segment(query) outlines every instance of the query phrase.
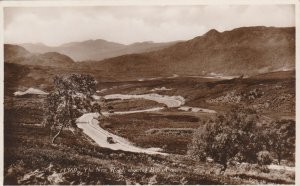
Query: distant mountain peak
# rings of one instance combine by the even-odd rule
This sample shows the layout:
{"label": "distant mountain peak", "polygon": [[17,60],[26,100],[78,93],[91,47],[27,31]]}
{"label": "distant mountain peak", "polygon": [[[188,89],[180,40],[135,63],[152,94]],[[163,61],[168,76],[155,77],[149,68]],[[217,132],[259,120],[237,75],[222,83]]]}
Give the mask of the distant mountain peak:
{"label": "distant mountain peak", "polygon": [[212,29],[208,31],[205,35],[206,36],[217,35],[221,33],[215,29]]}
{"label": "distant mountain peak", "polygon": [[46,45],[45,44],[41,42],[36,42],[38,43],[34,43],[34,44],[42,46],[48,46]]}
{"label": "distant mountain peak", "polygon": [[70,56],[73,60],[77,61],[96,60],[101,60],[122,55],[129,54],[138,53],[149,52],[165,48],[172,45],[177,42],[156,43],[152,41],[139,42],[137,43],[127,45],[106,40],[102,39],[88,39],[90,40],[71,42],[56,46],[53,47],[36,44],[20,44],[31,53],[37,53],[41,54],[49,52],[56,52]]}
{"label": "distant mountain peak", "polygon": [[96,45],[108,45],[115,44],[113,45],[123,46],[123,44],[113,42],[102,39],[88,39],[90,40],[81,41],[71,42],[60,45],[59,47],[72,47],[76,46],[74,47],[82,46],[84,45],[89,46],[89,45],[93,47]]}
{"label": "distant mountain peak", "polygon": [[145,41],[141,42],[136,42],[129,45],[136,45],[149,44],[156,44],[152,41]]}
{"label": "distant mountain peak", "polygon": [[[109,41],[102,39],[92,39],[84,41],[81,43],[89,43],[102,42],[109,42]],[[78,43],[80,43],[79,41]]]}

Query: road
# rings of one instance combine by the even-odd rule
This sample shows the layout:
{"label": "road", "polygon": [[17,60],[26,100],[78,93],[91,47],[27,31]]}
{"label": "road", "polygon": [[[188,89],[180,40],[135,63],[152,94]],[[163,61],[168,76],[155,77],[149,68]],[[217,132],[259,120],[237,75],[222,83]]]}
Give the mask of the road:
{"label": "road", "polygon": [[[83,130],[83,132],[96,142],[99,146],[112,149],[113,150],[120,150],[132,152],[151,154],[153,154],[168,155],[168,154],[160,152],[158,152],[159,148],[153,148],[145,149],[137,147],[133,145],[127,140],[119,136],[113,134],[105,130],[99,126],[98,121],[96,118],[98,118],[99,114],[97,113],[87,113],[77,119],[77,126]],[[107,138],[111,136],[116,143],[112,144],[108,143]]]}
{"label": "road", "polygon": [[123,100],[128,99],[145,99],[155,101],[159,103],[165,104],[166,106],[170,108],[179,107],[185,104],[185,99],[181,96],[171,96],[161,95],[153,93],[153,94],[134,95],[118,94],[113,94],[104,96],[105,99],[119,99]]}
{"label": "road", "polygon": [[[165,153],[157,152],[162,149],[157,148],[153,148],[145,149],[137,147],[132,144],[127,140],[119,136],[113,134],[105,130],[99,126],[97,118],[99,117],[99,113],[87,113],[77,119],[77,126],[83,130],[83,132],[96,142],[96,143],[102,147],[109,148],[113,150],[120,150],[134,152],[150,154],[155,154],[168,155]],[[183,110],[188,111],[189,108],[181,107],[180,106],[184,105],[185,101],[184,97],[178,96],[168,96],[156,94],[133,95],[113,94],[104,96],[105,99],[146,99],[158,102],[164,104],[170,108],[179,107]],[[116,112],[112,113],[104,112],[103,115],[106,116],[123,114],[127,114],[143,112],[151,112],[158,111],[163,109],[163,107],[156,107],[154,108],[141,110],[131,111]],[[207,109],[195,108],[190,107],[192,111],[196,112],[200,111],[205,112],[212,111]],[[107,142],[107,137],[112,137],[116,143],[111,144]]]}

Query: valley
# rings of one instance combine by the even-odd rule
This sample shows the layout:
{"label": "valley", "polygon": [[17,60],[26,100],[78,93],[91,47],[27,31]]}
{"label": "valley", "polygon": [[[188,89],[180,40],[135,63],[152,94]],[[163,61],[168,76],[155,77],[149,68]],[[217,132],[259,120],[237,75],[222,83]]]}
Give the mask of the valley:
{"label": "valley", "polygon": [[[68,161],[68,167],[73,164],[77,166],[90,166],[90,163],[80,160],[76,160],[77,163],[70,163],[72,157],[62,155],[68,152],[72,152],[80,157],[88,157],[96,166],[106,167],[103,163],[116,160],[120,163],[126,159],[126,170],[137,163],[144,168],[156,167],[156,162],[166,162],[171,171],[180,171],[184,176],[178,178],[162,176],[165,173],[150,173],[149,177],[138,178],[141,173],[133,177],[137,183],[148,183],[149,179],[155,175],[170,183],[180,183],[180,179],[186,179],[187,183],[216,183],[220,184],[231,183],[247,183],[248,178],[240,177],[236,172],[234,181],[231,176],[239,166],[233,166],[227,170],[225,174],[214,173],[216,177],[212,178],[208,172],[219,170],[215,166],[203,164],[196,164],[192,167],[203,166],[207,167],[205,172],[196,172],[192,174],[187,169],[182,167],[190,164],[192,160],[185,160],[189,144],[191,143],[193,132],[216,114],[195,109],[177,109],[184,107],[202,108],[215,111],[219,113],[226,112],[231,107],[240,106],[259,109],[268,118],[295,118],[294,99],[278,102],[276,98],[294,96],[294,84],[295,72],[291,71],[285,72],[276,72],[243,79],[236,79],[224,80],[208,78],[169,78],[145,81],[98,82],[98,90],[106,89],[106,91],[98,91],[97,95],[106,99],[103,109],[104,117],[99,120],[99,126],[93,122],[94,127],[99,127],[112,134],[114,140],[118,140],[118,136],[135,145],[130,151],[137,147],[143,149],[161,149],[161,154],[171,154],[167,157],[156,155],[155,151],[150,150],[150,155],[141,155],[146,151],[140,150],[141,156],[135,153],[117,150],[111,145],[99,147],[97,140],[84,136],[85,131],[84,124],[78,126],[79,130],[83,128],[83,133],[64,131],[63,135],[58,140],[59,146],[49,145],[48,134],[46,129],[33,125],[42,122],[42,108],[40,103],[45,95],[14,96],[12,92],[5,97],[6,119],[5,136],[7,157],[6,162],[15,162],[14,164],[6,163],[7,169],[15,170],[11,166],[21,166],[29,171],[38,169],[29,165],[33,157],[39,157],[43,166],[48,166],[49,159],[58,174],[64,175],[62,181],[56,183],[69,183],[65,173],[58,172],[64,166],[47,154],[25,158],[32,153],[37,154],[36,150],[42,152],[49,148],[53,151],[61,153],[63,162]],[[277,181],[273,181],[262,176],[257,180],[250,183],[291,183],[291,178],[286,177],[283,181],[279,181],[282,177],[276,177],[280,170],[273,170],[268,176],[275,176]],[[162,94],[167,98],[178,98],[173,101],[162,103],[141,98],[154,94],[154,99],[162,100]],[[115,179],[115,174],[109,173],[98,183],[126,183],[124,182],[113,182],[105,179]],[[254,90],[269,93],[252,98],[251,94]],[[121,176],[126,180],[132,180],[132,174]],[[261,100],[270,100],[269,106],[265,107]],[[30,183],[33,176],[18,183]],[[43,176],[39,179],[48,182],[49,178]],[[248,94],[236,101],[231,101],[244,94]],[[109,113],[108,106],[113,106],[113,112]],[[122,169],[118,163],[115,169]],[[293,176],[292,171],[284,173]],[[24,148],[30,146],[31,152]],[[277,91],[268,91],[276,87]],[[145,162],[144,158],[153,160]],[[73,175],[69,179],[75,179],[73,174],[67,173]],[[101,139],[106,143],[106,138]],[[161,108],[154,111],[153,108]],[[52,171],[44,175],[52,174]],[[7,180],[11,179],[8,174]],[[42,88],[36,84],[35,87]],[[161,90],[160,87],[167,87]],[[22,161],[22,164],[16,163]],[[101,173],[92,173],[96,175]]]}
{"label": "valley", "polygon": [[[127,53],[109,58],[87,60],[83,62],[75,61],[69,56],[55,52],[48,52],[49,48],[29,45],[5,45],[4,82],[4,184],[99,184],[263,184],[295,184],[295,86],[296,81],[294,36],[295,28],[246,27],[223,32],[212,30],[203,35],[187,41],[174,42],[163,45],[157,45],[155,50],[148,51],[149,48],[140,48],[138,53]],[[76,126],[68,125],[61,128],[61,132],[55,143],[51,143],[52,129],[59,127],[45,125],[48,98],[59,93],[57,76],[68,77],[73,74],[85,74],[94,79],[94,87],[89,90],[92,94],[83,105],[74,105],[81,114],[74,118]],[[232,149],[236,153],[224,165],[218,156],[221,152],[214,152],[202,159],[193,151],[205,143],[199,139],[210,129],[218,133],[214,140],[224,139],[229,136],[246,144],[247,148]],[[230,142],[231,138],[225,144],[221,140],[217,149],[223,149],[230,155],[230,149],[238,145],[221,146]],[[75,97],[82,99],[89,96],[72,90],[67,90]],[[274,147],[276,143],[280,146],[282,141],[286,142],[281,154]],[[97,112],[84,106],[89,104],[99,106]],[[250,154],[251,148],[255,150],[254,157],[244,157],[240,154]],[[63,47],[70,47],[80,44],[75,42]],[[85,58],[90,54],[85,53],[79,56]],[[90,41],[84,44],[92,44],[97,41]],[[61,79],[66,83],[72,80]],[[29,47],[36,52],[28,51]],[[98,40],[110,45],[114,44]],[[82,87],[88,84],[86,80]]]}

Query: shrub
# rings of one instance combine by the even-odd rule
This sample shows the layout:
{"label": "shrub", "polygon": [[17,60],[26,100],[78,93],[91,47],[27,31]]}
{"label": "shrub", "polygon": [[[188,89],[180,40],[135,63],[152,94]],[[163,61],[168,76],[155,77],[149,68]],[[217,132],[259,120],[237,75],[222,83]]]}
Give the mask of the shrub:
{"label": "shrub", "polygon": [[222,164],[224,171],[227,167],[227,162],[237,156],[242,157],[243,160],[249,162],[257,162],[257,153],[262,149],[262,145],[260,142],[259,129],[256,125],[258,118],[257,114],[251,110],[245,110],[235,109],[224,115],[219,115],[214,119],[209,121],[203,126],[196,130],[194,134],[192,142],[189,146],[188,155],[193,156],[203,161],[207,157],[213,158],[215,162]]}
{"label": "shrub", "polygon": [[222,164],[225,170],[229,161],[255,163],[262,165],[270,164],[273,160],[272,155],[275,155],[278,160],[279,164],[283,158],[294,161],[295,149],[295,121],[291,120],[285,120],[273,121],[267,124],[262,124],[261,119],[264,119],[253,110],[243,110],[236,108],[227,113],[219,115],[214,119],[209,121],[195,131],[191,144],[188,147],[188,155],[196,157],[199,160],[204,161],[208,157],[213,158],[215,162]]}
{"label": "shrub", "polygon": [[257,153],[257,160],[259,165],[267,165],[271,163],[272,163],[273,159],[271,156],[270,152],[265,150],[266,151],[261,151]]}
{"label": "shrub", "polygon": [[291,120],[278,120],[280,121],[275,121],[273,122],[264,130],[263,135],[266,145],[268,150],[275,153],[277,157],[279,165],[283,158],[290,158],[294,159],[295,147],[295,130],[296,124],[295,126],[295,121]]}

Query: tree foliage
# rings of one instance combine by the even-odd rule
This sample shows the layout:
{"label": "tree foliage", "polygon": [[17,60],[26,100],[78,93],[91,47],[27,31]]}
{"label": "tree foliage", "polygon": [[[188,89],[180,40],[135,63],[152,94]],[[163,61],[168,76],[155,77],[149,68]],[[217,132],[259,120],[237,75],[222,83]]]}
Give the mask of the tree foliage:
{"label": "tree foliage", "polygon": [[[295,123],[291,121],[277,121],[266,126],[261,124],[260,117],[257,113],[252,110],[246,110],[234,109],[228,113],[219,115],[214,119],[208,121],[195,132],[191,143],[188,148],[188,154],[202,161],[209,157],[213,158],[215,162],[222,164],[226,170],[227,166],[227,163],[231,160],[242,162],[256,163],[260,161],[262,163],[270,163],[269,159],[271,155],[266,152],[271,152],[277,154],[279,161],[281,160],[282,156],[288,156],[294,153],[295,137]],[[266,158],[266,153],[269,156]]]}
{"label": "tree foliage", "polygon": [[275,121],[270,124],[263,132],[263,134],[266,144],[267,149],[275,154],[278,160],[279,165],[283,157],[294,157],[295,150],[295,134],[296,128],[295,121],[291,120],[281,120],[279,121]]}
{"label": "tree foliage", "polygon": [[257,143],[255,132],[256,132],[256,126],[255,128],[257,117],[255,114],[248,111],[244,112],[238,110],[234,110],[229,113],[225,115],[219,115],[214,119],[207,122],[204,126],[199,128],[195,134],[193,140],[189,153],[193,155],[198,157],[203,160],[207,157],[211,157],[218,163],[222,164],[226,170],[228,160],[233,158],[238,155],[238,158],[243,160],[252,161],[253,157],[256,157],[256,151],[261,148]]}
{"label": "tree foliage", "polygon": [[272,158],[269,151],[265,150],[263,151],[261,151],[257,153],[257,158],[258,164],[262,165],[266,165],[271,163],[272,162]]}
{"label": "tree foliage", "polygon": [[83,74],[70,74],[72,75],[62,77],[56,76],[54,78],[54,90],[47,96],[45,105],[44,124],[47,126],[51,127],[51,137],[53,131],[58,130],[58,132],[52,138],[52,143],[54,143],[56,138],[60,134],[64,127],[76,127],[76,119],[84,113],[91,112],[100,112],[101,108],[99,104],[93,102],[93,96],[96,92],[96,85],[97,83],[92,76]]}

